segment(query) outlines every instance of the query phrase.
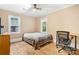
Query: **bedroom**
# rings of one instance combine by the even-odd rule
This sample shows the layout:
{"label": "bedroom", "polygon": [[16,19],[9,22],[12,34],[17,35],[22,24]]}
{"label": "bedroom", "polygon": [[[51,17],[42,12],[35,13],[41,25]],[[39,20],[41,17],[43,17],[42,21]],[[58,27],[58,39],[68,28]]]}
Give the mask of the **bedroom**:
{"label": "bedroom", "polygon": [[[2,36],[3,34],[6,35],[6,34],[10,35],[10,53],[8,54],[15,55],[67,55],[68,53],[63,50],[62,52],[58,53],[58,50],[61,48],[56,48],[56,44],[55,46],[56,40],[56,31],[68,31],[71,33],[69,34],[76,35],[77,37],[77,49],[79,48],[79,42],[78,38],[79,32],[78,33],[79,29],[79,26],[78,28],[79,22],[78,24],[79,20],[78,21],[79,17],[78,15],[79,13],[79,5],[59,4],[33,4],[31,8],[30,6],[28,11],[28,9],[23,9],[26,8],[22,5],[20,5],[16,4],[18,5],[10,4],[12,5],[4,4],[0,4],[0,14],[1,22],[1,26],[3,26],[3,28],[1,28]],[[35,50],[34,47],[23,41],[22,42],[23,35],[24,33],[28,34],[26,33],[39,33],[37,34],[32,34],[34,35],[33,37],[38,35],[41,32],[43,32],[43,34],[40,34],[40,36],[43,36],[44,33],[45,35],[47,38],[46,33],[48,33],[47,36],[48,34],[52,35],[52,43],[46,44],[46,45],[42,47],[41,46],[39,50]],[[32,10],[32,8],[35,8],[39,11]],[[79,53],[78,51],[76,51],[77,56]],[[13,18],[17,20],[12,20],[14,21],[10,20]],[[48,42],[46,41],[48,40],[44,41],[44,42]],[[44,23],[44,25],[41,24]],[[13,28],[12,26],[13,24]],[[42,31],[43,30],[45,31]]]}

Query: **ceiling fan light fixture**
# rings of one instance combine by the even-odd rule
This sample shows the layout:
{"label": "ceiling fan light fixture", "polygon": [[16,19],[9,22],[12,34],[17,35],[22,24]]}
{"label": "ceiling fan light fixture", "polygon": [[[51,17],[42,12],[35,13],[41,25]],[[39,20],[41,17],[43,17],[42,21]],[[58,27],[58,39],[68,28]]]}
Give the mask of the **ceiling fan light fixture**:
{"label": "ceiling fan light fixture", "polygon": [[37,7],[37,4],[33,4],[32,12],[33,10],[33,12],[37,12],[41,11],[41,8]]}
{"label": "ceiling fan light fixture", "polygon": [[34,8],[31,10],[34,12],[39,12],[41,10]]}
{"label": "ceiling fan light fixture", "polygon": [[35,12],[38,10],[35,8],[33,8],[32,11]]}

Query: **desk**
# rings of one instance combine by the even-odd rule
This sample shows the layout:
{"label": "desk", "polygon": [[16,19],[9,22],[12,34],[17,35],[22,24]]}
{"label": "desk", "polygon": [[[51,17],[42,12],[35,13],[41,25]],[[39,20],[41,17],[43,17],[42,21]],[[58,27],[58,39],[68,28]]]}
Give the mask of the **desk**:
{"label": "desk", "polygon": [[75,54],[76,54],[77,46],[77,36],[75,35],[69,35],[72,36],[72,40],[74,37],[75,41],[75,48],[74,46],[75,50]]}

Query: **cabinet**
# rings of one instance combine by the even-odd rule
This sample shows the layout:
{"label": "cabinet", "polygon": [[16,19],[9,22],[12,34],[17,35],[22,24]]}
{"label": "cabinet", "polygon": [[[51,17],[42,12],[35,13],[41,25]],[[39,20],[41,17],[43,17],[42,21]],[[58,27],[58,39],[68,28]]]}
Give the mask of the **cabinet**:
{"label": "cabinet", "polygon": [[10,53],[10,35],[0,35],[0,55],[9,55]]}

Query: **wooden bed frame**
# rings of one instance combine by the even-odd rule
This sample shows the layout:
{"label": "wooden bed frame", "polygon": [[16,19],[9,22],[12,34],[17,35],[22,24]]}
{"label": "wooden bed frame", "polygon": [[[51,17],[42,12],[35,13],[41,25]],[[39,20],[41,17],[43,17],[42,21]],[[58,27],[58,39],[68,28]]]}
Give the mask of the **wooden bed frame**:
{"label": "wooden bed frame", "polygon": [[[44,44],[53,42],[53,38],[51,34],[48,38],[43,39],[45,38],[41,38],[40,38],[38,42],[37,42],[33,39],[29,39],[24,37],[24,35],[23,33],[22,40],[26,42],[32,46],[33,46],[36,51],[38,49],[39,50],[41,46],[46,45]],[[41,39],[43,40],[41,41],[40,39]],[[30,44],[30,42],[31,42],[31,43]]]}

